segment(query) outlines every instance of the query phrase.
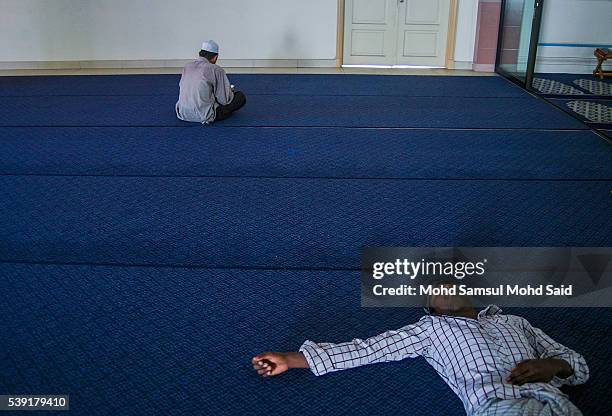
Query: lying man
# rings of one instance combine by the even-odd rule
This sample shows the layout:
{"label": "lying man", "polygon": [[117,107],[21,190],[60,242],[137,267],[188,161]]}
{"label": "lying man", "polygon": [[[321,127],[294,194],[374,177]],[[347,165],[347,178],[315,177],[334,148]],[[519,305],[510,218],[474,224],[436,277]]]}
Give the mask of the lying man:
{"label": "lying man", "polygon": [[306,341],[297,352],[283,353],[267,352],[253,358],[253,366],[262,377],[276,376],[292,368],[309,368],[317,376],[332,372],[374,363],[393,361],[422,356],[460,398],[468,415],[578,415],[582,414],[558,388],[563,384],[574,385],[585,383],[589,376],[589,370],[583,356],[555,341],[521,317],[502,314],[499,307],[492,305],[477,313],[466,296],[433,296],[426,309],[430,313],[416,323],[363,340],[359,339],[339,344]]}
{"label": "lying man", "polygon": [[198,59],[189,63],[184,67],[181,78],[179,99],[176,105],[176,114],[178,118],[184,121],[205,123],[206,124],[227,118],[246,104],[246,96],[241,92],[234,92],[225,72],[220,66],[216,65],[219,53],[219,45],[213,41],[205,41],[202,46]]}

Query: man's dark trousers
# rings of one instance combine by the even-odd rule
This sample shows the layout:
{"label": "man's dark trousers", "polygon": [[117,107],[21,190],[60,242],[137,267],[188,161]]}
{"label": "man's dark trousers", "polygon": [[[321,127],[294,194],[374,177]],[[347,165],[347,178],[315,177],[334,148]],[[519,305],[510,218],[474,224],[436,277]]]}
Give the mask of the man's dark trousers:
{"label": "man's dark trousers", "polygon": [[234,97],[230,103],[226,105],[222,105],[217,108],[216,113],[215,121],[220,121],[228,118],[236,111],[242,108],[246,103],[246,98],[245,94],[240,91],[234,92]]}

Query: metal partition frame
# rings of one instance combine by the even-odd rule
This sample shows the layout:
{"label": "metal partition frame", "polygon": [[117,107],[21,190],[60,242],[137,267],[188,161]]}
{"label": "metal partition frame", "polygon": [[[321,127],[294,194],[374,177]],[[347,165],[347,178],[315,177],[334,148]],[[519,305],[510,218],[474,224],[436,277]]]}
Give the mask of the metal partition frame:
{"label": "metal partition frame", "polygon": [[506,71],[500,66],[502,54],[502,47],[504,32],[504,20],[507,0],[502,0],[500,14],[500,18],[497,45],[495,68],[495,72],[503,76],[513,82],[528,90],[532,90],[532,83],[535,70],[539,38],[544,4],[545,0],[536,0],[534,6],[534,14],[532,22],[529,46],[526,75],[524,81],[518,78],[512,74]]}

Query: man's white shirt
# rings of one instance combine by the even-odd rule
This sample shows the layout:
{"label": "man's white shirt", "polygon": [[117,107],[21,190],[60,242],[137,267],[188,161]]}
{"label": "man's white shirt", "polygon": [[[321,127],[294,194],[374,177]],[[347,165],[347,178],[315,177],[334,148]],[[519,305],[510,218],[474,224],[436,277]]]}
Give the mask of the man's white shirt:
{"label": "man's white shirt", "polygon": [[225,71],[217,65],[211,63],[206,59],[201,57],[196,60],[189,63],[184,67],[179,85],[180,89],[178,102],[176,104],[176,114],[178,118],[184,121],[205,123],[209,123],[214,121],[218,105],[226,105],[230,103],[234,96],[230,83]]}
{"label": "man's white shirt", "polygon": [[[516,316],[502,314],[499,307],[491,305],[479,313],[477,319],[439,315],[426,315],[416,323],[363,340],[359,339],[338,344],[307,341],[300,348],[314,374],[319,375],[369,364],[401,360],[405,358],[424,357],[462,401],[468,414],[472,414],[491,399],[516,399],[533,396],[533,392],[544,390],[552,394],[565,395],[557,388],[564,384],[582,384],[588,379],[589,369],[583,357],[574,351],[556,342],[539,329],[531,326],[526,319]],[[575,372],[567,379],[554,378],[550,383],[528,383],[522,386],[516,386],[505,380],[520,361],[540,358],[554,358],[566,360]]]}

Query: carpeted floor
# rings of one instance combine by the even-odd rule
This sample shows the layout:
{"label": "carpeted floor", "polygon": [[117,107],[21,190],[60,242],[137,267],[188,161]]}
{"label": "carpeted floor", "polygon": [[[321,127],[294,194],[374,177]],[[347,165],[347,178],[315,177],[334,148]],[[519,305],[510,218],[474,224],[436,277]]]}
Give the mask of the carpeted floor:
{"label": "carpeted floor", "polygon": [[[577,120],[498,77],[422,77],[243,75],[230,77],[250,97],[246,109],[234,118],[208,127],[178,122],[173,115],[177,76],[0,78],[0,314],[3,319],[0,340],[0,393],[70,394],[73,415],[143,414],[186,415],[200,414],[357,415],[462,415],[462,404],[423,359],[373,366],[317,378],[304,370],[261,381],[251,369],[250,356],[265,350],[296,350],[304,340],[337,341],[368,336],[418,320],[418,309],[360,309],[360,249],[365,246],[612,246],[612,147]],[[610,409],[604,399],[610,366],[612,310],[587,308],[514,310],[563,343],[584,354],[592,369],[591,382],[566,391],[585,414],[603,414]],[[329,96],[314,96],[319,87]]]}
{"label": "carpeted floor", "polygon": [[[552,111],[546,103],[526,97],[514,98],[405,97],[363,96],[248,95],[248,107],[223,123],[223,127],[245,126],[250,127],[299,127],[456,128],[586,129],[583,124],[559,112]],[[188,126],[188,123],[178,120],[172,110],[176,101],[176,96],[62,96],[40,97],[3,97],[0,101],[0,126],[93,127],[97,126],[120,127],[154,126]]]}
{"label": "carpeted floor", "polygon": [[591,74],[544,73],[534,74],[534,88],[540,93],[546,96],[561,98],[563,96],[570,96],[578,98],[609,98],[612,94],[612,80],[609,78],[602,79]]}
{"label": "carpeted floor", "polygon": [[[440,97],[523,97],[524,93],[518,86],[510,85],[500,77],[463,77],[429,76],[377,76],[373,78],[369,75],[303,75],[267,74],[231,74],[231,82],[250,95],[298,95],[361,96]],[[176,97],[180,75],[125,75],[123,76],[84,76],[0,77],[0,96],[80,96],[103,95],[135,96],[142,95],[146,96],[165,95]]]}
{"label": "carpeted floor", "polygon": [[550,101],[565,111],[573,115],[590,126],[597,129],[606,130],[612,128],[612,99],[587,99],[550,99]]}
{"label": "carpeted floor", "polygon": [[609,130],[612,126],[612,80],[608,78],[601,79],[589,74],[536,74],[534,80],[534,87],[535,91],[566,112],[612,139]]}
{"label": "carpeted floor", "polygon": [[[379,129],[289,128],[156,128],[93,128],[22,127],[3,129],[2,152],[0,156],[0,175],[146,176],[335,178],[441,179],[500,179],[504,180],[557,179],[612,179],[612,155],[606,142],[596,139],[591,131],[497,130]],[[485,160],[491,163],[474,163],[474,159]]]}

